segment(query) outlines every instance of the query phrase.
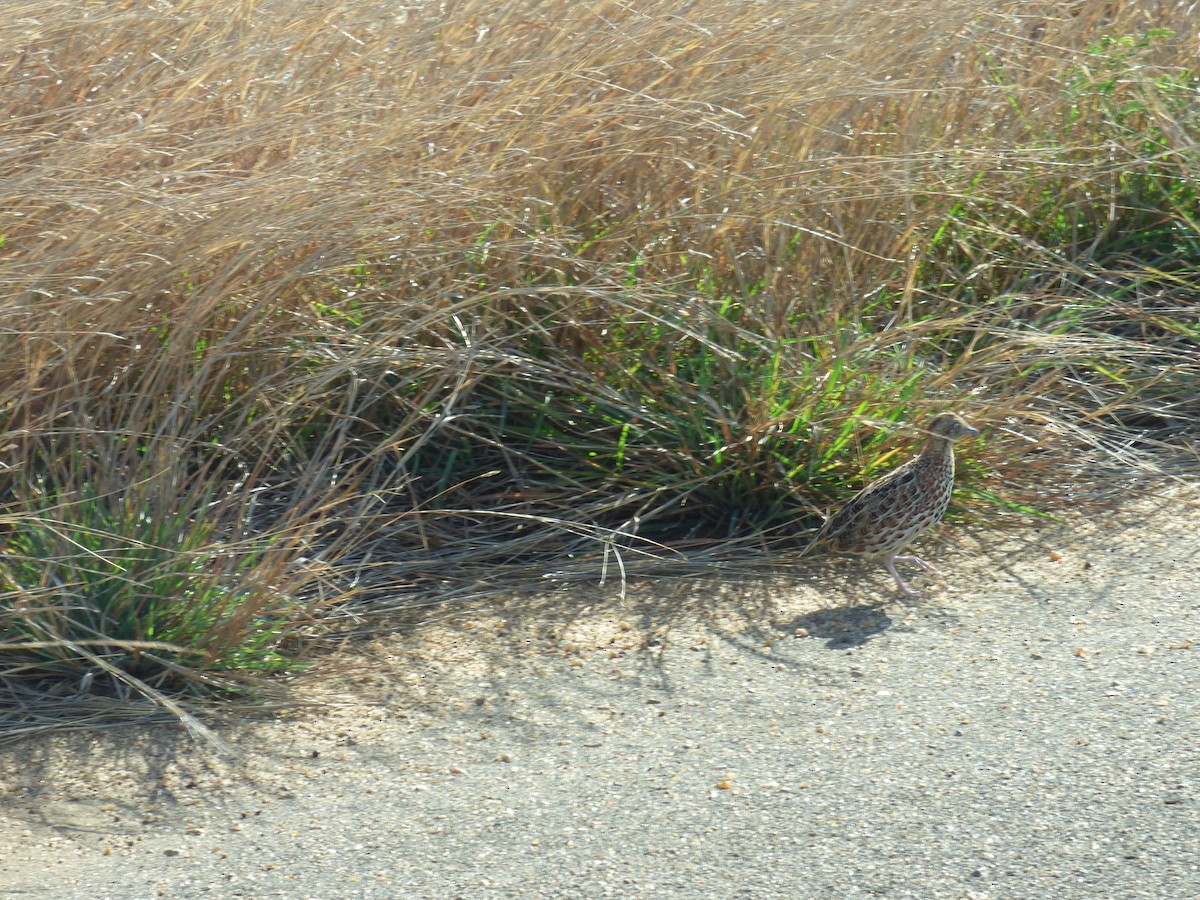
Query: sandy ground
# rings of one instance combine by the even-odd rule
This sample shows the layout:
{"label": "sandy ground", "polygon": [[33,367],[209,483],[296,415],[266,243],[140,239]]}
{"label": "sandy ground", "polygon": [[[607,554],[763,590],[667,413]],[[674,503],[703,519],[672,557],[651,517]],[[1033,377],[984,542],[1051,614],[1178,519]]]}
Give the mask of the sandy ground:
{"label": "sandy ground", "polygon": [[1196,898],[1200,891],[1200,521],[1193,491],[1168,501],[1143,501],[1020,535],[965,534],[923,546],[942,574],[915,577],[925,596],[911,606],[897,602],[886,572],[854,561],[806,562],[766,577],[637,584],[623,601],[610,588],[469,613],[354,649],[340,675],[310,688],[320,706],[220,730],[237,752],[225,757],[169,728],[44,737],[0,750],[0,896],[22,898],[603,898]]}

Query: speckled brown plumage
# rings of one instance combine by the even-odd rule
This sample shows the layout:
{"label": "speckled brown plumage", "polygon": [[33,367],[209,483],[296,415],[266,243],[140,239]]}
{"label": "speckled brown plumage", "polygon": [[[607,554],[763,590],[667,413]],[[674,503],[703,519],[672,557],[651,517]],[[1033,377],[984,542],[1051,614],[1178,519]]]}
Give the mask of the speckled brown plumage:
{"label": "speckled brown plumage", "polygon": [[944,413],[934,418],[926,428],[927,440],[919,455],[866,487],[826,521],[805,552],[821,545],[836,553],[851,553],[881,560],[895,580],[900,591],[910,596],[917,594],[896,571],[895,562],[908,563],[929,571],[934,569],[916,556],[898,556],[900,552],[942,518],[949,504],[954,482],[954,442],[980,433],[955,413]]}

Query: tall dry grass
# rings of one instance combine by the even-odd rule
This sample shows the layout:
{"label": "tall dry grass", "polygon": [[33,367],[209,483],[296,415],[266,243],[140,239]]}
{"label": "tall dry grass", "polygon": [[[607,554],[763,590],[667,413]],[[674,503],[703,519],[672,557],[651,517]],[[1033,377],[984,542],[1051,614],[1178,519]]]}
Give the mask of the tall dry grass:
{"label": "tall dry grass", "polygon": [[[631,570],[648,571],[790,537],[869,473],[894,463],[903,423],[953,405],[988,427],[988,442],[968,451],[966,507],[993,517],[1045,507],[1044,472],[1055,472],[1060,497],[1142,468],[1186,463],[1197,414],[1197,163],[1196,34],[1187,4],[1131,2],[954,3],[464,2],[402,6],[198,0],[147,4],[11,3],[1,27],[0,232],[0,401],[6,506],[0,629],[11,695],[59,698],[63,721],[104,693],[150,715],[171,697],[262,690],[252,675],[286,666],[315,622],[351,628],[365,610],[450,600],[523,585],[541,574],[594,578],[607,547]],[[21,711],[0,727],[35,728]]]}

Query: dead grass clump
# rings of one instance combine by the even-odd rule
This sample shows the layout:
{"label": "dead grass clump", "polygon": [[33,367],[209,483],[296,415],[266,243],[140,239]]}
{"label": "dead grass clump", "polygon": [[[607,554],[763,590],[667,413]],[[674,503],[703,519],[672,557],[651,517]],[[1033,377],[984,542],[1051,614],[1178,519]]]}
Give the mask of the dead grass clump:
{"label": "dead grass clump", "polygon": [[1183,465],[1197,416],[1197,37],[1186,7],[1135,3],[826,4],[792,9],[724,2],[458,4],[394,9],[352,0],[336,4],[192,2],[110,9],[53,0],[9,8],[3,35],[0,230],[0,404],[5,462],[3,641],[24,648],[0,673],[14,688],[69,683],[87,709],[98,691],[165,702],[290,666],[301,625],[350,625],[365,611],[515,589],[544,574],[594,578],[607,547],[632,572],[694,567],[755,545],[783,546],[868,475],[897,461],[902,425],[952,405],[989,429],[988,441],[967,449],[964,507],[981,516],[1027,515],[1050,502],[1039,476],[1054,471],[1061,496],[1079,499],[1095,476]]}

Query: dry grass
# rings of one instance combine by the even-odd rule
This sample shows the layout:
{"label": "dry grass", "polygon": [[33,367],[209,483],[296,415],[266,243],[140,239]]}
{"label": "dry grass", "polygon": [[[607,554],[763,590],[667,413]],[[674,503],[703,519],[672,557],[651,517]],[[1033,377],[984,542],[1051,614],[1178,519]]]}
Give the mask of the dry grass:
{"label": "dry grass", "polygon": [[[150,712],[192,695],[263,690],[254,674],[286,667],[316,623],[346,629],[367,612],[517,589],[544,574],[594,578],[608,547],[633,571],[692,569],[755,545],[785,546],[817,512],[896,457],[903,423],[952,405],[988,428],[988,441],[968,451],[965,508],[994,518],[1048,506],[1043,474],[1056,473],[1059,497],[1146,468],[1188,465],[1198,409],[1197,222],[1197,36],[1186,5],[1121,2],[830,4],[543,2],[409,6],[194,0],[125,6],[46,0],[10,5],[0,29],[2,101],[0,422],[7,495],[0,630],[11,697],[49,696],[90,723],[97,691]],[[36,717],[25,698],[0,711],[0,729],[28,729]]]}

